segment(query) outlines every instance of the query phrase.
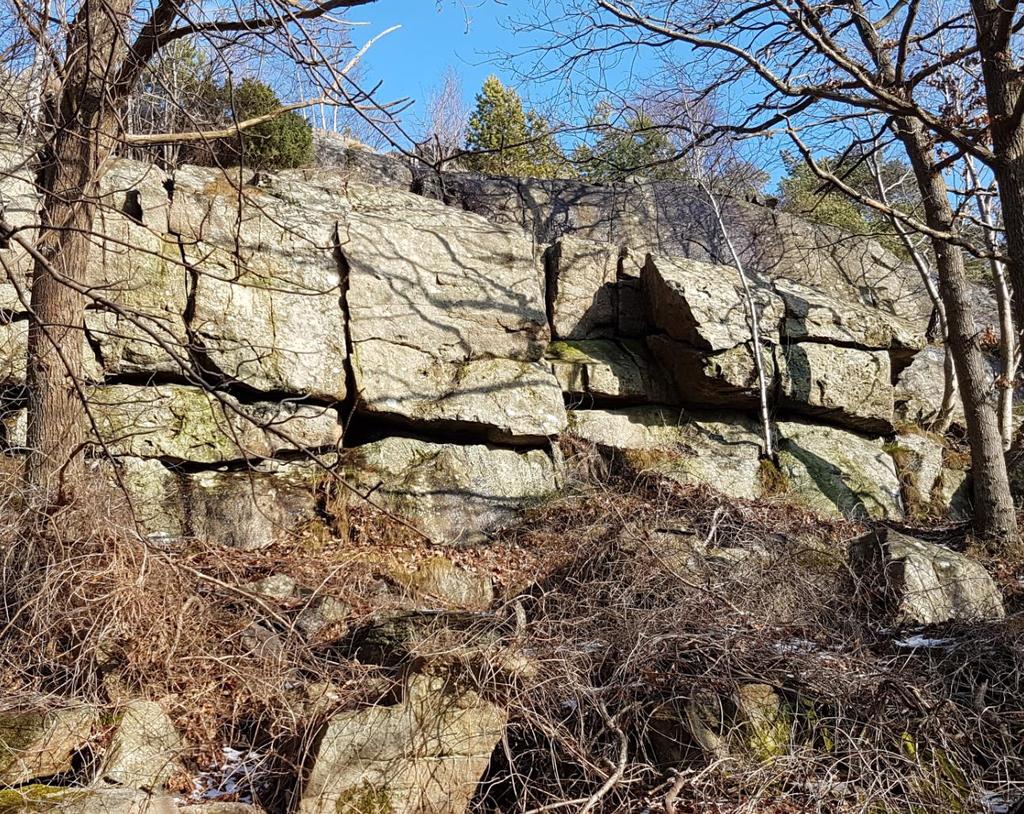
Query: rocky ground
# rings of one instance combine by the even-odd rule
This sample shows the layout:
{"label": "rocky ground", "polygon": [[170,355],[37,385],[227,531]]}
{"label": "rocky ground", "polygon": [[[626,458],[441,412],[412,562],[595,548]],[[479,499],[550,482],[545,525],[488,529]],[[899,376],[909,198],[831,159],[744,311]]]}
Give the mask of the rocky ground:
{"label": "rocky ground", "polygon": [[[423,174],[394,159],[345,146],[326,167],[239,179],[217,170],[117,162],[105,180],[86,325],[93,482],[81,502],[44,519],[23,515],[17,479],[25,440],[24,359],[27,316],[17,292],[29,262],[17,245],[0,248],[14,279],[0,286],[4,525],[0,529],[4,601],[0,642],[0,811],[363,814],[574,811],[769,812],[1005,811],[1022,793],[1021,589],[1016,566],[974,546],[963,521],[970,511],[969,455],[958,439],[962,413],[945,436],[928,429],[941,397],[942,350],[924,336],[931,311],[914,271],[876,243],[740,201],[726,201],[727,219],[753,283],[778,456],[762,460],[754,359],[740,285],[706,205],[691,191],[674,184],[591,186],[570,182]],[[3,147],[5,216],[31,233],[38,204],[22,163],[25,147]]]}

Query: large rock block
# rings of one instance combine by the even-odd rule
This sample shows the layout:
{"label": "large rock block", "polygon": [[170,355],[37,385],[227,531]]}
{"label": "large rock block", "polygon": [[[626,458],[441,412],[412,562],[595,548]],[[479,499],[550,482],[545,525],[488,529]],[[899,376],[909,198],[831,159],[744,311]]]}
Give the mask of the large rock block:
{"label": "large rock block", "polygon": [[506,725],[506,712],[468,689],[459,688],[440,676],[417,675],[408,680],[404,700],[392,707],[376,706],[339,714],[329,721],[302,793],[298,814],[361,814],[366,811],[393,814],[464,814]]}
{"label": "large rock block", "polygon": [[657,473],[684,485],[708,484],[729,497],[755,499],[762,495],[759,479],[759,455],[761,444],[754,422],[740,416],[695,415],[677,409],[653,407],[633,407],[611,410],[570,410],[570,431],[575,435],[598,446],[614,461],[619,458],[632,469]]}
{"label": "large rock block", "polygon": [[[770,400],[778,399],[782,407],[842,426],[866,432],[883,433],[891,431],[893,418],[893,388],[890,382],[890,359],[887,351],[869,351],[805,341],[776,348],[766,343],[762,345],[762,365]],[[698,406],[753,408],[760,404],[759,381],[750,342],[717,352],[707,352],[663,336],[651,336],[646,340],[660,366],[668,372],[678,399],[686,404]]]}
{"label": "large rock block", "polygon": [[73,755],[87,743],[92,734],[92,728],[97,718],[96,711],[88,707],[54,711],[25,711],[13,710],[0,713],[0,785],[13,786],[71,771]]}
{"label": "large rock block", "polygon": [[113,385],[91,388],[88,393],[89,408],[106,449],[115,455],[209,464],[270,457],[280,450],[335,447],[340,440],[341,430],[337,413],[332,409],[286,403],[262,403],[243,404],[224,393],[213,394],[199,388],[170,385],[143,387]]}
{"label": "large rock block", "polygon": [[[759,404],[759,380],[750,343],[740,344],[728,349],[711,353],[661,335],[647,337],[647,343],[659,365],[667,372],[674,386],[676,399],[691,405],[748,408]],[[762,362],[769,393],[774,394],[777,380],[776,366],[773,348],[762,344]]]}
{"label": "large rock block", "polygon": [[887,433],[892,431],[894,399],[894,389],[891,383],[890,360],[888,351],[873,351],[809,342],[787,344],[776,349],[782,404],[796,411],[823,418],[833,423],[870,433]]}
{"label": "large rock block", "polygon": [[778,422],[780,466],[788,482],[788,495],[823,515],[855,519],[901,517],[903,513],[899,481],[892,458],[886,451],[882,440],[869,438],[835,428],[800,422]]}
{"label": "large rock block", "polygon": [[119,479],[127,492],[140,527],[151,537],[164,540],[195,539],[204,543],[245,550],[258,550],[279,542],[290,541],[299,533],[318,529],[321,521],[317,509],[317,486],[329,476],[312,463],[264,462],[250,469],[189,472],[173,471],[158,460],[124,458],[117,461]]}
{"label": "large rock block", "polygon": [[355,378],[361,410],[413,422],[478,428],[489,440],[532,441],[559,433],[566,424],[560,389],[549,368],[540,362],[549,337],[545,309],[542,272],[530,241],[517,230],[498,227],[476,216],[415,196],[352,185],[349,191],[351,208],[339,225],[339,243],[348,271],[347,301]]}
{"label": "large rock block", "polygon": [[580,340],[576,341],[557,341],[550,344],[546,355],[563,392],[575,402],[587,400],[606,401],[671,403],[678,400],[673,394],[666,378],[643,344],[637,340]]}
{"label": "large rock block", "polygon": [[309,207],[291,196],[298,194],[290,177],[276,182],[271,188],[248,185],[239,190],[220,171],[189,167],[175,173],[174,196],[170,212],[170,227],[179,238],[181,258],[192,274],[190,336],[205,365],[228,377],[260,390],[281,391],[339,400],[346,394],[345,362],[347,355],[341,269],[336,236],[337,213],[344,210],[343,198],[308,187]]}
{"label": "large rock block", "polygon": [[558,339],[577,340],[613,337],[617,333],[618,323],[617,281],[622,251],[615,245],[567,237],[550,247],[545,256],[548,301],[553,335]]}
{"label": "large rock block", "polygon": [[[641,274],[653,323],[671,337],[703,350],[718,351],[726,350],[749,341],[751,337],[745,296],[739,274],[735,268],[677,257],[648,257]],[[762,338],[777,343],[779,325],[783,316],[782,299],[765,287],[752,283],[752,294],[759,317]]]}
{"label": "large rock block", "polygon": [[168,233],[168,175],[154,166],[135,161],[116,160],[102,178],[93,239],[87,269],[92,301],[86,316],[86,327],[97,357],[92,376],[97,379],[105,373],[148,372],[179,372],[189,364],[187,333],[185,323],[191,281],[176,238]]}
{"label": "large rock block", "polygon": [[560,484],[560,464],[547,451],[538,449],[524,451],[479,445],[461,445],[431,443],[410,438],[392,437],[346,450],[341,473],[351,483],[371,492],[374,503],[411,521],[435,541],[469,542],[485,540],[487,530],[511,519],[523,508],[552,494]]}
{"label": "large rock block", "polygon": [[850,543],[851,566],[860,580],[860,587],[876,609],[882,612],[889,621],[899,624],[932,624],[950,621],[976,621],[1002,619],[1005,615],[1000,594],[993,580],[981,564],[947,548],[910,537],[886,528],[879,528]]}
{"label": "large rock block", "polygon": [[128,703],[119,711],[115,728],[109,744],[103,756],[100,774],[105,781],[127,788],[154,791],[162,789],[173,776],[184,769],[180,759],[184,751],[184,744],[171,720],[157,702],[136,700]]}
{"label": "large rock block", "polygon": [[902,357],[908,358],[925,346],[926,342],[920,323],[911,321],[876,306],[869,306],[858,300],[838,297],[792,280],[779,278],[773,281],[773,287],[785,304],[785,317],[782,324],[782,337],[793,341],[808,340],[868,349],[889,350]]}
{"label": "large rock block", "polygon": [[758,424],[743,414],[723,412],[685,412],[668,408],[633,407],[614,410],[582,410],[570,412],[570,432],[598,446],[614,460],[617,456],[634,469],[655,472],[683,484],[704,483],[729,496],[748,500],[769,496],[798,503],[829,517],[902,517],[899,483],[892,460],[880,439],[872,439],[835,428],[795,422],[780,422],[775,425],[783,483],[767,478],[759,456],[763,447]]}

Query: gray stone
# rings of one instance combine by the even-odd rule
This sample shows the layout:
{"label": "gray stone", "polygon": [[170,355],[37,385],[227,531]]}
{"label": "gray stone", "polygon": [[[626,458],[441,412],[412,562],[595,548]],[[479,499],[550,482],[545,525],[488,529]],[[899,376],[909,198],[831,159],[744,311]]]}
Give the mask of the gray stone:
{"label": "gray stone", "polygon": [[[895,387],[896,416],[902,421],[927,425],[935,420],[941,406],[944,387],[944,350],[941,346],[929,345],[917,354],[909,365],[900,372]],[[958,392],[954,395],[953,423],[962,427],[966,425],[962,403]],[[993,405],[997,403],[996,371],[991,369],[987,378],[987,396]]]}
{"label": "gray stone", "polygon": [[969,520],[971,496],[967,487],[967,472],[947,465],[947,445],[944,437],[916,432],[906,432],[897,436],[894,443],[889,448],[897,469],[903,489],[904,502],[909,515],[920,517],[946,517],[959,520]]}
{"label": "gray stone", "polygon": [[[750,341],[746,301],[739,275],[735,268],[677,257],[649,257],[643,269],[642,276],[652,320],[657,327],[671,337],[703,350],[722,351]],[[752,283],[752,294],[759,316],[762,338],[778,343],[778,327],[783,315],[782,299],[764,287]]]}
{"label": "gray stone", "polygon": [[435,814],[464,814],[506,724],[506,712],[469,690],[458,688],[442,677],[416,675],[408,681],[404,701],[392,707],[375,706],[334,716],[329,722],[301,795],[299,814],[353,814],[367,812],[410,814],[429,811]]}
{"label": "gray stone", "polygon": [[28,326],[28,320],[11,321],[0,313],[0,387],[4,388],[22,386],[25,382]]}
{"label": "gray stone", "polygon": [[787,344],[775,350],[780,374],[780,393],[782,405],[796,411],[822,418],[836,424],[869,433],[890,433],[893,425],[894,390],[891,381],[889,352],[873,351],[809,342]]}
{"label": "gray stone", "polygon": [[925,346],[925,338],[918,324],[876,307],[872,307],[852,298],[838,298],[793,280],[776,279],[773,287],[785,304],[785,317],[782,323],[782,336],[792,341],[809,340],[868,349],[889,350],[899,354],[911,355]]}
{"label": "gray stone", "polygon": [[[34,177],[35,148],[29,144],[0,143],[0,216],[9,225],[19,230],[17,234],[31,245],[35,243],[40,201]],[[17,239],[12,239],[0,249],[0,309],[16,313],[27,312],[28,285],[34,261],[25,247]],[[19,288],[26,299],[24,304],[18,294]]]}
{"label": "gray stone", "polygon": [[355,378],[360,395],[360,410],[425,424],[462,426],[477,429],[489,440],[534,441],[559,433],[566,424],[561,392],[549,368],[540,361],[549,337],[544,302],[542,273],[531,243],[518,231],[498,227],[478,217],[417,196],[350,185],[350,208],[339,227],[340,249],[349,268],[347,298]]}
{"label": "gray stone", "polygon": [[718,760],[746,762],[767,762],[789,751],[793,718],[773,688],[766,684],[740,684],[731,694],[720,696],[703,691],[686,705],[686,726],[692,736],[704,750]]}
{"label": "gray stone", "polygon": [[607,401],[671,403],[678,400],[671,391],[664,375],[642,343],[636,340],[598,340],[558,341],[550,343],[546,356],[564,393],[576,401],[588,399]]}
{"label": "gray stone", "polygon": [[333,597],[314,597],[298,615],[295,623],[297,628],[308,637],[315,637],[326,629],[333,628],[337,630],[339,636],[344,634],[347,630],[347,622],[354,614],[353,608],[346,603]]}
{"label": "gray stone", "polygon": [[268,457],[281,450],[334,447],[341,435],[337,412],[332,409],[286,403],[265,403],[243,404],[224,393],[211,394],[203,389],[173,385],[138,387],[127,385],[92,387],[88,392],[89,405],[101,437],[113,454],[146,458],[159,458],[200,463],[211,463]]}
{"label": "gray stone", "polygon": [[423,560],[411,563],[397,563],[386,571],[389,576],[409,591],[413,598],[434,607],[442,607],[463,610],[486,610],[492,603],[494,596],[492,581],[486,574],[479,574],[459,567],[448,558],[440,555],[435,555]]}
{"label": "gray stone", "polygon": [[552,246],[546,256],[552,332],[555,338],[567,340],[579,340],[611,337],[616,335],[618,326],[618,306],[616,289],[621,250],[615,245],[567,237]]}
{"label": "gray stone", "polygon": [[158,703],[136,699],[130,702],[120,711],[111,741],[103,756],[100,774],[106,781],[122,787],[152,791],[161,790],[173,776],[184,770],[181,761],[184,745],[173,723]]}
{"label": "gray stone", "polygon": [[154,166],[127,160],[116,160],[101,181],[99,206],[94,227],[99,237],[91,244],[87,272],[94,301],[86,315],[86,328],[98,352],[95,371],[90,371],[93,378],[100,378],[103,373],[145,372],[180,372],[189,365],[185,319],[191,282],[176,238],[168,233],[168,195],[164,185],[168,177]]}
{"label": "gray stone", "polygon": [[[205,363],[224,375],[260,390],[288,392],[341,400],[346,394],[345,364],[347,353],[335,214],[318,218],[288,197],[257,186],[245,185],[240,192],[226,176],[214,169],[184,168],[175,174],[175,192],[170,215],[172,227],[180,237],[182,257],[195,277],[190,329],[192,342],[201,349]],[[325,204],[340,209],[341,201],[331,198]]]}
{"label": "gray stone", "polygon": [[[719,352],[710,353],[664,336],[650,336],[647,343],[659,365],[666,371],[674,385],[675,399],[688,404],[701,406],[754,407],[760,403],[758,379],[751,347],[748,342]],[[776,391],[776,366],[773,351],[768,345],[762,345],[763,366],[770,395]]]}
{"label": "gray stone", "polygon": [[885,450],[882,440],[869,438],[835,428],[800,422],[778,422],[780,467],[788,482],[788,496],[823,515],[853,519],[899,517],[903,515],[899,481],[892,458]]}
{"label": "gray stone", "polygon": [[293,598],[297,593],[297,585],[294,579],[286,574],[273,574],[245,585],[246,589],[262,597],[279,601],[283,601]]}
{"label": "gray stone", "polygon": [[149,535],[158,539],[197,539],[209,544],[249,551],[262,549],[279,542],[294,540],[302,532],[316,528],[320,522],[316,504],[316,486],[319,469],[310,463],[269,462],[253,468],[237,471],[201,471],[190,473],[170,471],[160,461],[123,458],[118,461],[121,478],[136,514],[136,520]]}
{"label": "gray stone", "polygon": [[97,715],[91,707],[49,711],[25,711],[13,710],[0,712],[0,785],[13,786],[71,771],[73,754],[85,745],[91,736]]}
{"label": "gray stone", "polygon": [[684,485],[707,484],[726,495],[743,499],[755,499],[761,496],[759,480],[759,454],[762,445],[753,422],[740,416],[700,416],[672,408],[634,407],[611,410],[570,411],[570,431],[575,435],[609,452],[613,460],[618,456],[634,470],[654,472]]}
{"label": "gray stone", "polygon": [[[547,451],[538,449],[523,451],[479,445],[436,444],[404,437],[392,437],[347,450],[341,471],[350,483],[370,492],[374,503],[411,521],[434,541],[480,541],[486,538],[486,531],[512,519],[524,508],[552,494],[560,483],[560,463]],[[356,506],[360,499],[350,497]]]}
{"label": "gray stone", "polygon": [[964,555],[938,545],[919,540],[882,527],[855,540],[850,545],[851,565],[867,595],[875,599],[889,621],[899,624],[933,624],[951,621],[999,620],[1005,615],[999,590],[983,566]]}
{"label": "gray stone", "polygon": [[613,410],[570,411],[570,430],[575,435],[600,447],[614,460],[619,458],[633,470],[655,472],[683,484],[706,484],[733,498],[755,499],[769,495],[806,506],[828,517],[902,517],[899,481],[892,461],[880,439],[870,439],[844,430],[798,422],[779,422],[775,425],[783,484],[767,483],[759,457],[763,446],[758,424],[740,413],[686,412],[669,408],[636,407]]}
{"label": "gray stone", "polygon": [[0,789],[0,810],[7,814],[38,814],[42,812],[53,812],[57,814],[176,814],[179,810],[171,798],[163,795],[150,795],[138,790],[108,788],[47,786],[37,784],[11,789]]}

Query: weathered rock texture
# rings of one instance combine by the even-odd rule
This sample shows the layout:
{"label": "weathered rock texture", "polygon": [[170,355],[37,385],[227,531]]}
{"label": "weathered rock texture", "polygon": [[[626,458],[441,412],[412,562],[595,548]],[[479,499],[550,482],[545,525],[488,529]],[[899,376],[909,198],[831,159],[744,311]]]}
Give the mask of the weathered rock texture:
{"label": "weathered rock texture", "polygon": [[999,590],[982,565],[950,549],[882,528],[854,541],[850,547],[851,564],[860,581],[864,596],[892,622],[900,624],[931,624],[952,621],[976,621],[1000,619],[1005,615]]}
{"label": "weathered rock texture", "polygon": [[[94,448],[116,458],[104,471],[127,487],[145,531],[169,539],[194,537],[242,548],[260,548],[295,535],[345,525],[333,512],[372,503],[439,540],[472,541],[559,489],[563,465],[555,443],[567,429],[596,443],[607,458],[749,499],[765,494],[755,414],[759,398],[744,291],[715,219],[700,195],[675,184],[589,186],[581,183],[426,173],[346,143],[330,143],[333,166],[244,177],[191,166],[170,173],[133,161],[115,161],[101,183],[98,234],[89,260],[92,299],[86,317],[87,391],[95,427]],[[915,272],[877,244],[748,203],[725,201],[725,218],[746,268],[760,322],[763,366],[777,426],[782,479],[768,491],[833,515],[900,515],[899,484],[879,436],[892,433],[895,419],[924,418],[942,377],[922,336],[931,310]],[[0,422],[6,447],[14,455],[24,443],[23,385],[27,314],[15,291],[31,266],[23,247],[0,246],[11,276],[0,292]],[[0,149],[5,217],[31,237],[39,208],[25,149]],[[928,492],[936,507],[950,490],[940,478]]]}
{"label": "weathered rock texture", "polygon": [[392,707],[376,706],[335,716],[330,720],[306,782],[299,808],[299,814],[336,814],[366,812],[464,814],[507,722],[505,712],[470,690],[447,686],[444,677],[419,675],[408,681],[404,701]]}

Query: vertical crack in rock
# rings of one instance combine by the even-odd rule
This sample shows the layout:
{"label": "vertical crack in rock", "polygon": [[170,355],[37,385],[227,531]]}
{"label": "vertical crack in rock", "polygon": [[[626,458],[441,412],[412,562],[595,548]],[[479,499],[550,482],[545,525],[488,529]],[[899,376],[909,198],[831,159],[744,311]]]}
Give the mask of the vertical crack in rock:
{"label": "vertical crack in rock", "polygon": [[552,340],[560,339],[556,330],[554,317],[555,305],[558,295],[558,275],[561,252],[561,243],[554,243],[546,248],[543,255],[544,275],[545,289],[544,287],[545,308],[546,316]]}
{"label": "vertical crack in rock", "polygon": [[333,237],[334,243],[334,252],[339,274],[339,303],[343,316],[345,346],[346,350],[344,364],[346,383],[346,396],[344,401],[339,407],[339,415],[344,416],[344,425],[346,429],[356,411],[359,401],[354,365],[354,345],[351,328],[351,315],[348,300],[350,277],[350,266],[342,248],[341,232],[342,224],[336,220]]}

